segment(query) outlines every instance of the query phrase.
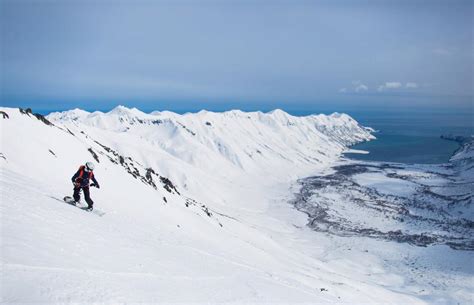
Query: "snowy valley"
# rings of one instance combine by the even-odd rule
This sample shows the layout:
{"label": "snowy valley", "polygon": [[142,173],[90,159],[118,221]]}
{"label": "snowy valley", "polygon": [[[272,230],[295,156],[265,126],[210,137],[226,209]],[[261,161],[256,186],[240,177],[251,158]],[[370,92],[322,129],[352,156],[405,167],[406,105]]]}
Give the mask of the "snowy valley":
{"label": "snowy valley", "polygon": [[[294,117],[279,109],[269,113],[233,111],[218,113],[204,111],[182,115],[166,111],[148,113],[120,106],[109,112],[88,112],[78,109],[41,116],[24,109],[0,108],[1,150],[1,301],[9,304],[32,303],[86,303],[305,304],[468,304],[473,298],[473,227],[474,145],[469,141],[453,156],[449,164],[438,166],[405,165],[392,163],[357,162],[341,156],[353,144],[374,139],[373,130],[362,126],[346,114],[318,115]],[[65,204],[61,198],[72,193],[71,176],[85,161],[94,161],[101,188],[91,190],[95,207],[106,214],[100,217]]]}

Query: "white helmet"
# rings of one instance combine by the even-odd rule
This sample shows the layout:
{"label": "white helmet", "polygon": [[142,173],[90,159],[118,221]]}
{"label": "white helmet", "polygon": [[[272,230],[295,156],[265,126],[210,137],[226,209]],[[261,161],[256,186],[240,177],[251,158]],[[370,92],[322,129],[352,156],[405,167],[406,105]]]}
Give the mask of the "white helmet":
{"label": "white helmet", "polygon": [[95,166],[94,167],[94,163],[90,162],[86,162],[85,167],[86,171],[93,171]]}

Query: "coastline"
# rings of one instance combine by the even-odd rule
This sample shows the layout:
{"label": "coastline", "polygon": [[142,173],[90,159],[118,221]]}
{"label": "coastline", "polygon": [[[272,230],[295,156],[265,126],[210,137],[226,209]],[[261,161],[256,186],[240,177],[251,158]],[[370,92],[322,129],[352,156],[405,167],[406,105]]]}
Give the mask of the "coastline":
{"label": "coastline", "polygon": [[[465,280],[474,274],[474,267],[470,264],[472,252],[474,248],[474,222],[472,210],[474,180],[472,175],[460,175],[468,163],[457,164],[453,161],[443,164],[407,164],[394,162],[364,161],[347,158],[344,153],[339,160],[329,168],[321,173],[300,179],[294,186],[295,192],[290,204],[297,210],[305,214],[307,218],[305,227],[316,235],[331,240],[324,253],[335,257],[347,255],[349,250],[353,257],[370,253],[373,257],[369,261],[383,261],[381,274],[391,273],[401,277],[410,287],[405,286],[403,290],[429,302],[456,303],[469,302],[472,298],[471,287]],[[466,153],[461,146],[450,159],[459,158],[459,152]],[[359,261],[361,268],[368,268],[370,264]],[[444,259],[448,252],[450,258],[449,262]]]}

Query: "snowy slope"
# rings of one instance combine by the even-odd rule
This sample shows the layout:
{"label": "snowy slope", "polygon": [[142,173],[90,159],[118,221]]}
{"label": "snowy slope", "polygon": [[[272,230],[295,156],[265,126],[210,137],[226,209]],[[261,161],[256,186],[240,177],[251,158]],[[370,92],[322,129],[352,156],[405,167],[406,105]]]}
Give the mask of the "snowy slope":
{"label": "snowy slope", "polygon": [[474,177],[474,136],[471,136],[470,139],[466,139],[459,149],[455,152],[453,156],[451,157],[450,162],[454,165],[460,176],[469,179],[474,180],[472,177]]}
{"label": "snowy slope", "polygon": [[[382,261],[364,254],[329,262],[317,254],[332,241],[326,237],[318,236],[303,227],[307,217],[287,205],[289,184],[296,178],[328,166],[346,149],[346,145],[371,138],[370,132],[345,115],[294,117],[278,110],[268,114],[233,111],[221,114],[206,112],[181,115],[165,112],[145,114],[137,110],[119,107],[108,113],[87,113],[80,110],[51,114],[47,119],[13,108],[0,108],[9,118],[0,116],[1,140],[1,300],[6,303],[139,303],[268,303],[301,303],[420,304],[425,303],[407,289],[402,276],[384,271]],[[96,159],[96,175],[102,189],[92,189],[92,197],[105,216],[99,217],[63,203],[60,199],[72,192],[70,178],[81,163]],[[370,267],[363,263],[365,257],[371,259]]]}
{"label": "snowy slope", "polygon": [[[157,168],[191,196],[210,203],[222,204],[232,198],[240,198],[237,208],[245,208],[242,202],[247,192],[242,192],[235,184],[250,187],[248,182],[253,179],[258,181],[257,190],[262,183],[271,185],[280,180],[293,180],[302,173],[308,173],[337,159],[346,146],[361,141],[372,139],[371,133],[347,115],[336,114],[329,116],[294,117],[280,110],[276,110],[267,114],[259,112],[245,113],[237,110],[221,113],[202,111],[198,113],[181,115],[169,112],[146,114],[135,109],[119,106],[107,113],[96,112],[85,115],[82,111],[74,110],[67,113],[53,113],[47,117],[52,121],[61,124],[76,133],[85,132],[96,140],[133,159],[147,167]],[[249,203],[253,209],[255,204],[253,199]]]}

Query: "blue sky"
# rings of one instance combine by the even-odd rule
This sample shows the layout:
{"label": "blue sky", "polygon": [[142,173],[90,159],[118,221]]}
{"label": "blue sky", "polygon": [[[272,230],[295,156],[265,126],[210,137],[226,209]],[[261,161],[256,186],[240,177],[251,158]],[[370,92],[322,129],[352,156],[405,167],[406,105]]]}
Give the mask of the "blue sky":
{"label": "blue sky", "polygon": [[158,109],[186,110],[242,108],[248,110],[280,108],[293,110],[316,109],[340,109],[367,107],[379,108],[416,107],[473,107],[473,1],[425,1],[413,0],[383,1],[201,1],[46,1],[2,0],[0,17],[1,35],[1,104],[5,106],[28,106],[41,110],[67,109],[75,107],[105,110],[121,103],[147,110]]}

